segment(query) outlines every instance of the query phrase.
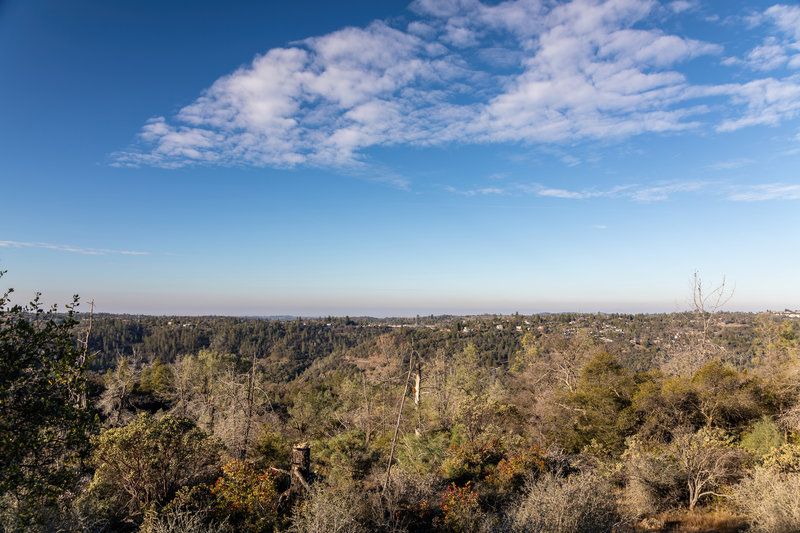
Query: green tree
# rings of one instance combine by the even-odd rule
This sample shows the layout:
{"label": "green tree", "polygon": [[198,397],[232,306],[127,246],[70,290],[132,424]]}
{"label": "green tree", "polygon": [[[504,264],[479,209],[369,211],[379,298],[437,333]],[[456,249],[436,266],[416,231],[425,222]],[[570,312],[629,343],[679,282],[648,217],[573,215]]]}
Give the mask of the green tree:
{"label": "green tree", "polygon": [[635,381],[628,371],[610,354],[602,352],[591,359],[583,369],[574,392],[568,396],[569,404],[577,415],[574,430],[576,439],[573,445],[576,449],[593,442],[604,450],[613,453],[621,453],[624,449],[624,438],[633,431],[635,419],[632,404],[635,388]]}
{"label": "green tree", "polygon": [[73,330],[78,321],[75,315],[79,297],[74,296],[73,303],[66,306],[67,314],[59,314],[55,306],[45,310],[38,293],[28,305],[12,305],[9,298],[14,289],[9,289],[0,298],[0,494],[7,504],[11,500],[24,524],[40,522],[43,511],[51,507],[64,489],[73,485],[80,472],[81,460],[87,449],[93,418],[80,404],[85,387],[86,354],[76,346]]}
{"label": "green tree", "polygon": [[215,479],[219,471],[222,445],[218,440],[208,435],[189,420],[168,415],[158,420],[147,414],[141,414],[125,427],[109,429],[93,440],[92,460],[96,469],[91,491],[98,498],[107,502],[120,512],[119,518],[137,517],[151,504],[158,506],[166,503],[172,498],[179,488]]}

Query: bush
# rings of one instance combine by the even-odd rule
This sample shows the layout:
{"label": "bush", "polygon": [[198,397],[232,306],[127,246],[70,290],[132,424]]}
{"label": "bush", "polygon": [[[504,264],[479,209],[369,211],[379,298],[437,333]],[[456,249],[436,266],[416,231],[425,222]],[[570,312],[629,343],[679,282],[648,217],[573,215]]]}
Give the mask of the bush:
{"label": "bush", "polygon": [[214,479],[218,473],[220,457],[221,443],[201,430],[190,420],[166,416],[159,420],[143,413],[124,427],[110,429],[93,440],[94,448],[91,459],[96,469],[91,492],[102,500],[108,501],[120,518],[139,516],[150,504],[158,507],[167,503],[182,486],[189,486]]}
{"label": "bush", "polygon": [[70,491],[82,475],[83,460],[88,449],[89,435],[94,426],[94,418],[85,406],[87,361],[84,352],[77,347],[73,336],[78,322],[75,312],[78,302],[77,295],[61,316],[55,306],[48,310],[42,305],[38,293],[27,306],[11,305],[10,298],[13,289],[0,293],[0,495],[2,510],[0,529],[4,529],[4,523],[19,523],[22,529],[51,528],[52,519],[72,504],[65,501],[74,494]]}
{"label": "bush", "polygon": [[213,511],[216,499],[209,486],[205,484],[201,484],[190,487],[185,487],[179,490],[174,499],[161,509],[151,509],[146,513],[144,521],[139,531],[141,533],[233,533],[234,529],[225,521],[215,521]]}
{"label": "bush", "polygon": [[387,489],[382,495],[373,493],[371,503],[371,510],[374,516],[370,529],[386,531],[430,531],[435,513],[440,480],[433,474],[421,475],[396,468],[392,470]]}
{"label": "bush", "polygon": [[528,488],[528,493],[512,512],[511,521],[512,530],[520,532],[543,531],[550,533],[590,533],[611,532],[619,520],[613,494],[613,488],[609,482],[596,474],[582,473],[563,478],[559,478],[548,474],[531,483]]}
{"label": "bush", "polygon": [[767,533],[790,533],[800,531],[800,478],[800,474],[794,473],[787,474],[764,468],[757,468],[748,476],[741,481],[734,489],[733,500],[746,517],[753,531]]}
{"label": "bush", "polygon": [[364,502],[361,494],[354,490],[342,490],[319,483],[313,487],[303,503],[295,508],[292,517],[290,531],[297,533],[360,533],[368,531],[364,518]]}
{"label": "bush", "polygon": [[788,443],[777,449],[774,449],[764,457],[764,466],[771,469],[784,473],[800,473],[800,445]]}
{"label": "bush", "polygon": [[271,530],[277,516],[276,512],[277,494],[274,476],[269,470],[259,472],[243,461],[232,461],[223,466],[223,476],[217,479],[212,490],[217,499],[217,514],[228,519],[240,531],[258,532]]}
{"label": "bush", "polygon": [[478,492],[468,483],[463,488],[452,484],[443,492],[441,500],[441,517],[438,523],[444,531],[477,531],[481,523],[482,513]]}
{"label": "bush", "polygon": [[537,447],[532,447],[502,459],[493,472],[486,476],[486,482],[497,490],[506,491],[514,491],[522,487],[529,477],[537,476],[546,470],[544,451]]}
{"label": "bush", "polygon": [[644,445],[637,437],[630,437],[628,441],[628,447],[622,457],[625,485],[623,489],[622,503],[626,516],[637,519],[666,510],[677,505],[684,494],[685,485],[681,478],[681,473],[675,462],[658,445],[649,447]]}
{"label": "bush", "polygon": [[490,439],[483,443],[466,442],[459,445],[455,444],[448,449],[446,458],[440,468],[440,473],[445,481],[461,484],[471,481],[476,481],[485,476],[485,471],[488,466],[497,464],[503,458],[504,452],[502,442],[498,439]]}
{"label": "bush", "polygon": [[784,442],[782,434],[777,425],[769,416],[763,416],[761,419],[754,423],[751,429],[743,435],[741,442],[742,446],[753,454],[756,458],[761,459],[768,455],[774,450],[781,447]]}

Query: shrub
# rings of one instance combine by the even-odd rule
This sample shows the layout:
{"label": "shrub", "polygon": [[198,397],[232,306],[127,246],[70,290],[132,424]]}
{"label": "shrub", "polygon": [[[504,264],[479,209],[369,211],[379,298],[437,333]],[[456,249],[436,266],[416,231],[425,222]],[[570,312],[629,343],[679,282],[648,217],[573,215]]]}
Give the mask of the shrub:
{"label": "shrub", "polygon": [[91,491],[102,499],[107,500],[122,517],[132,517],[141,514],[148,505],[160,506],[167,503],[181,487],[196,484],[213,478],[218,474],[221,443],[216,439],[209,436],[188,419],[176,418],[168,415],[159,420],[143,413],[124,427],[110,429],[93,440],[94,448],[91,458],[96,469]]}
{"label": "shrub", "polygon": [[507,491],[513,491],[521,488],[529,477],[536,476],[545,471],[546,468],[544,451],[539,448],[534,446],[515,454],[502,459],[498,464],[495,470],[486,476],[486,482],[498,490]]}
{"label": "shrub", "polygon": [[752,531],[767,533],[788,533],[800,531],[800,492],[798,488],[800,484],[800,474],[794,473],[787,474],[764,468],[756,468],[752,473],[741,481],[735,488],[733,494],[733,500],[746,517],[751,526]]}
{"label": "shrub", "polygon": [[236,525],[238,530],[255,532],[271,530],[276,517],[277,492],[274,476],[269,470],[258,472],[252,467],[243,461],[232,461],[223,466],[223,476],[218,478],[211,491],[217,498],[217,512],[219,516],[229,519],[231,523]]}
{"label": "shrub", "polygon": [[468,481],[464,487],[458,487],[453,483],[443,492],[441,500],[441,517],[438,524],[446,531],[476,531],[480,525],[482,516],[479,495]]}
{"label": "shrub", "polygon": [[213,514],[215,499],[210,487],[204,483],[196,486],[181,488],[171,502],[159,510],[151,509],[146,513],[145,519],[140,529],[140,533],[231,533],[235,530],[225,521],[215,521]]}
{"label": "shrub", "polygon": [[457,445],[451,445],[447,452],[447,456],[440,469],[442,477],[447,481],[459,484],[477,480],[485,476],[484,472],[487,466],[497,464],[503,457],[503,450],[502,441],[494,438],[482,443],[468,442]]}
{"label": "shrub", "polygon": [[438,478],[432,474],[423,475],[407,472],[398,468],[393,470],[386,490],[383,495],[373,494],[370,509],[373,514],[372,530],[393,531],[429,531],[433,528],[432,523],[436,510],[439,482]]}
{"label": "shrub", "polygon": [[659,445],[647,447],[636,437],[630,437],[627,442],[628,446],[622,457],[623,472],[625,483],[622,496],[623,507],[627,516],[637,519],[663,511],[678,504],[685,490],[685,484],[681,478],[681,473],[675,461],[670,458]]}
{"label": "shrub", "polygon": [[764,457],[764,466],[771,469],[784,473],[800,473],[800,445],[788,443],[777,449],[774,449]]}
{"label": "shrub", "polygon": [[550,533],[590,533],[611,532],[619,520],[616,509],[612,486],[607,480],[595,474],[583,473],[561,478],[550,475],[545,475],[529,485],[527,494],[512,512],[511,521],[512,530],[520,532],[543,531]]}
{"label": "shrub", "polygon": [[763,416],[761,419],[754,423],[751,429],[742,436],[741,445],[759,459],[763,458],[782,445],[784,441],[780,430],[775,422],[769,416]]}
{"label": "shrub", "polygon": [[319,483],[313,486],[302,504],[295,507],[292,517],[290,531],[297,533],[360,533],[369,531],[364,523],[363,500],[357,490],[342,490]]}

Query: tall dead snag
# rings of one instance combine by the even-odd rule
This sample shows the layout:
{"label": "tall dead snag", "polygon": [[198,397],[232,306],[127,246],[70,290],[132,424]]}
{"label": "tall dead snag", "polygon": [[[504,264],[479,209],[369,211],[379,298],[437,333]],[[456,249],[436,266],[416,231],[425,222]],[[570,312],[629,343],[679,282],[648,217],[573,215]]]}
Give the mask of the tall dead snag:
{"label": "tall dead snag", "polygon": [[393,458],[394,451],[396,446],[401,421],[405,398],[408,392],[408,388],[411,375],[414,365],[415,358],[413,352],[412,352],[409,363],[409,367],[405,382],[403,393],[401,397],[395,429],[389,456],[388,460],[386,476],[381,493],[382,495],[385,491],[389,481]]}
{"label": "tall dead snag", "polygon": [[248,378],[247,401],[247,415],[245,423],[244,437],[242,446],[240,452],[240,460],[244,461],[246,456],[248,447],[254,410],[255,376],[256,372],[257,358],[256,351],[253,350],[252,362],[250,372]]}
{"label": "tall dead snag", "polygon": [[[90,305],[89,324],[86,333],[85,338],[82,342],[83,346],[83,351],[82,351],[78,361],[78,368],[85,369],[89,354],[89,341],[93,325],[93,318],[94,300],[91,300]],[[84,387],[79,394],[78,401],[78,407],[84,410],[87,406],[87,397],[86,388]]]}
{"label": "tall dead snag", "polygon": [[421,413],[420,409],[421,405],[421,381],[422,377],[421,375],[422,369],[421,361],[417,357],[415,374],[414,397],[415,410],[417,417],[415,431],[416,436],[421,436]]}
{"label": "tall dead snag", "polygon": [[276,468],[271,469],[290,475],[290,487],[280,495],[278,499],[278,508],[281,509],[290,504],[304,492],[310,490],[309,482],[310,476],[310,453],[311,449],[309,443],[300,443],[293,446],[291,452],[291,471],[287,472]]}

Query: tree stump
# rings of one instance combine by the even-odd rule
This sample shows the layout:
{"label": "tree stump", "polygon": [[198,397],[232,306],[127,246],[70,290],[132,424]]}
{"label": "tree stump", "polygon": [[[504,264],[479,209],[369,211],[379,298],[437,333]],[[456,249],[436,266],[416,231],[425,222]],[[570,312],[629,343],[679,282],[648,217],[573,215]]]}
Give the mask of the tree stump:
{"label": "tree stump", "polygon": [[294,494],[299,494],[310,488],[308,482],[310,475],[310,446],[306,443],[301,443],[293,446],[291,453],[291,477],[289,491]]}
{"label": "tree stump", "polygon": [[291,452],[291,469],[288,473],[290,477],[290,484],[288,489],[279,496],[277,506],[280,513],[289,507],[306,491],[310,490],[309,482],[310,478],[310,453],[311,449],[309,443],[300,443],[293,446]]}

